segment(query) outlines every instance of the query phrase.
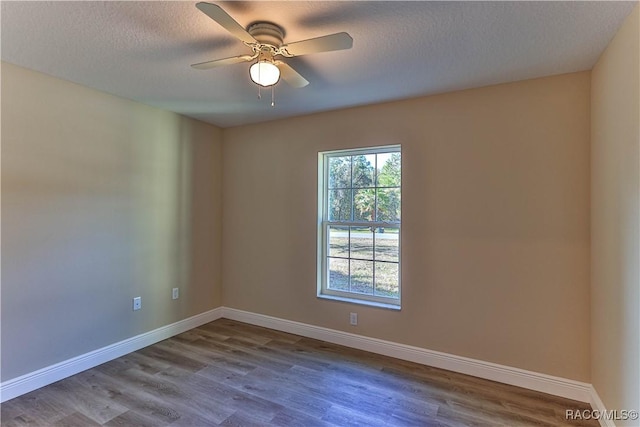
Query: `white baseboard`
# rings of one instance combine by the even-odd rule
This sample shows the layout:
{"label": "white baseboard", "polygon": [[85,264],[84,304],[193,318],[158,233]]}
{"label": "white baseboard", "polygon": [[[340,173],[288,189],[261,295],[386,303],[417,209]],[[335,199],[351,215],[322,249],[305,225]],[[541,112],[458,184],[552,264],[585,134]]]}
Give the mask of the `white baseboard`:
{"label": "white baseboard", "polygon": [[592,402],[592,385],[586,383],[469,358],[368,337],[273,317],[230,308],[224,307],[222,317],[251,324],[333,343],[418,363],[503,383],[546,393],[583,402]]}
{"label": "white baseboard", "polygon": [[[607,413],[606,408],[594,387],[590,385],[590,399],[589,403],[594,411],[598,411],[600,413]],[[598,420],[601,426],[602,427],[616,427],[614,421],[605,417],[600,417]]]}
{"label": "white baseboard", "polygon": [[67,360],[1,383],[0,388],[0,402],[3,402],[65,378],[158,342],[215,320],[221,318],[223,311],[222,306],[208,311],[113,344]]}

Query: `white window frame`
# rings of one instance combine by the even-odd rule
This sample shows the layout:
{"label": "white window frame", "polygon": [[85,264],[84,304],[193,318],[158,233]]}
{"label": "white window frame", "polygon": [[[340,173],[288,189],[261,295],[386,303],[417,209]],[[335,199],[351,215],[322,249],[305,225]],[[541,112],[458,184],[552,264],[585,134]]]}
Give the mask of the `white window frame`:
{"label": "white window frame", "polygon": [[[326,151],[318,153],[318,203],[317,240],[318,244],[317,255],[317,296],[321,298],[367,305],[398,310],[401,308],[402,283],[401,279],[402,251],[402,234],[401,219],[397,222],[371,221],[328,221],[328,202],[329,158],[334,157],[365,155],[402,152],[400,144],[374,147]],[[328,235],[330,226],[348,227],[355,226],[365,226],[398,228],[399,247],[398,252],[398,297],[394,298],[343,291],[328,288],[328,282],[329,274],[327,261],[328,257],[329,242]],[[400,192],[402,194],[402,179],[401,181]],[[402,195],[400,201],[402,207]],[[373,260],[373,262],[383,262]]]}

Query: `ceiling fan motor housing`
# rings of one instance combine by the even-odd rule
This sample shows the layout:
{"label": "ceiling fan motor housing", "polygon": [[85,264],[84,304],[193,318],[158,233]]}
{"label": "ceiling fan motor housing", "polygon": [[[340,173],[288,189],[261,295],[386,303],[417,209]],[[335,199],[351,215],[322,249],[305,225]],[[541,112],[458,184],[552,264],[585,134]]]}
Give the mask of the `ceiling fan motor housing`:
{"label": "ceiling fan motor housing", "polygon": [[278,25],[268,22],[257,22],[248,26],[247,31],[250,35],[256,39],[259,43],[272,46],[276,48],[280,47],[283,43],[284,35],[284,30]]}

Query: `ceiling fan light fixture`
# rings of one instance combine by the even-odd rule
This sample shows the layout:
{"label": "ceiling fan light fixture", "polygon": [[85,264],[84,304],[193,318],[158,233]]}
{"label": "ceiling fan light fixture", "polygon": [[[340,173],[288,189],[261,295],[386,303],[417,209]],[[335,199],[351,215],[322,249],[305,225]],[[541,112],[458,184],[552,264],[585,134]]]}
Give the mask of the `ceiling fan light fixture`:
{"label": "ceiling fan light fixture", "polygon": [[250,70],[250,77],[253,82],[261,86],[266,87],[274,85],[279,81],[280,77],[280,71],[278,67],[272,62],[267,60],[262,60],[251,65]]}
{"label": "ceiling fan light fixture", "polygon": [[258,86],[258,98],[262,87],[272,87],[272,106],[273,104],[273,88],[279,81],[281,76],[286,83],[295,88],[301,88],[306,86],[310,83],[285,61],[274,59],[280,56],[287,58],[323,52],[351,49],[353,44],[353,39],[348,33],[342,32],[294,42],[284,43],[284,29],[275,23],[264,21],[258,21],[251,24],[246,28],[241,25],[218,5],[201,1],[196,4],[197,8],[225,29],[253,52],[249,55],[242,55],[192,64],[193,69],[205,70],[227,65],[255,61],[249,68],[250,79]]}

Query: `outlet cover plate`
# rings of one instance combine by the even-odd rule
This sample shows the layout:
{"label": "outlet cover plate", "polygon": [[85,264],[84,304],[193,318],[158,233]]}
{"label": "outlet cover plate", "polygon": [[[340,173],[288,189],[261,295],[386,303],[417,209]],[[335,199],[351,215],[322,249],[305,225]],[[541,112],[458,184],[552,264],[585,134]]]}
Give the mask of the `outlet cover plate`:
{"label": "outlet cover plate", "polygon": [[355,326],[355,324],[356,326],[358,321],[357,317],[357,313],[350,313],[350,324]]}

